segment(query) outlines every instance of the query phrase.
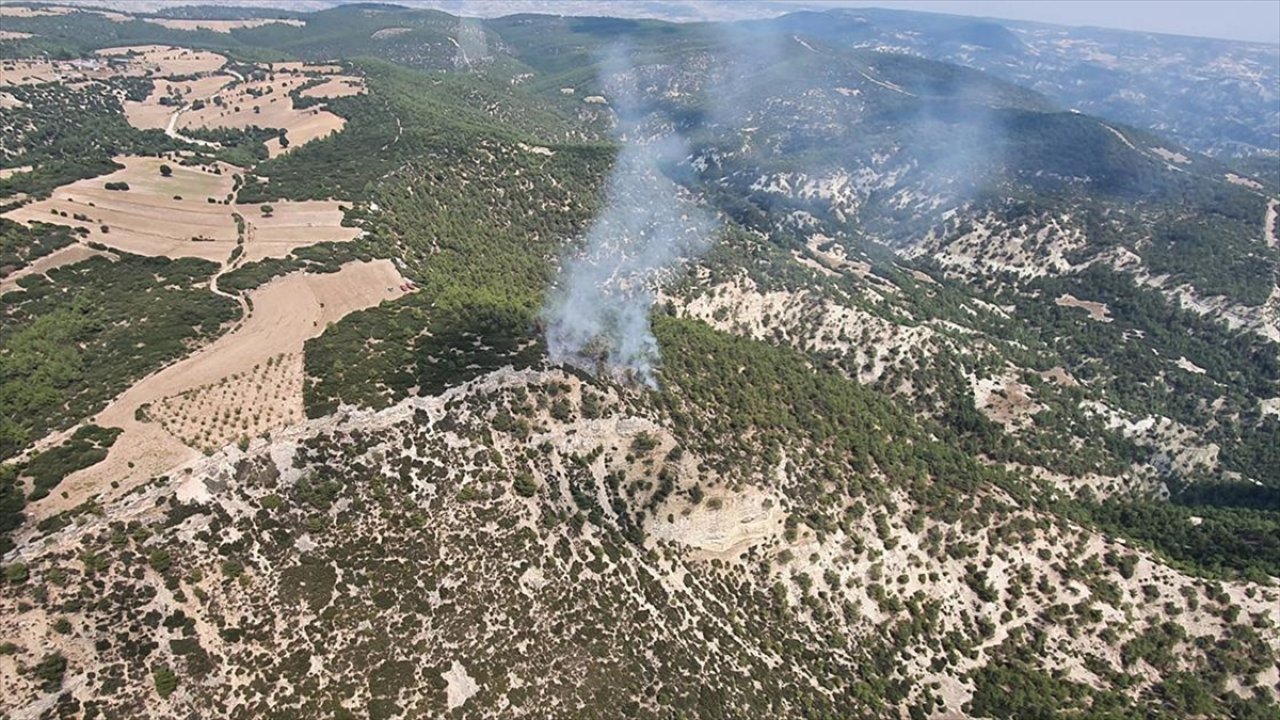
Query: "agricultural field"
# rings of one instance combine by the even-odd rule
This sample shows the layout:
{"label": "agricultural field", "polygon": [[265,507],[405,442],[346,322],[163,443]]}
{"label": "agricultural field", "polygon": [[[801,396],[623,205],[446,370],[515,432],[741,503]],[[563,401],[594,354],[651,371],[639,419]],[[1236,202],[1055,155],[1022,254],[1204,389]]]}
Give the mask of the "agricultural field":
{"label": "agricultural field", "polygon": [[216,71],[227,62],[227,58],[219,53],[167,45],[154,44],[106,48],[96,51],[98,55],[110,61],[125,61],[129,72],[146,74],[150,76],[163,77],[192,75]]}
{"label": "agricultural field", "polygon": [[44,83],[49,82],[70,82],[85,79],[84,75],[72,63],[46,60],[16,61],[5,60],[0,62],[0,86]]}
{"label": "agricultural field", "polygon": [[183,19],[160,18],[148,18],[144,20],[167,28],[186,31],[207,30],[220,33],[229,33],[234,29],[253,28],[277,24],[298,27],[305,27],[305,21],[294,19],[254,18],[256,19],[226,20]]}
{"label": "agricultural field", "polygon": [[316,98],[328,98],[345,97],[366,92],[365,82],[361,78],[342,75],[329,76],[323,83],[303,89],[300,93],[301,97]]}
{"label": "agricultural field", "polygon": [[296,91],[301,97],[315,99],[346,97],[364,92],[363,79],[347,75],[324,75],[323,81],[315,82],[316,75],[327,73],[330,67],[299,66],[273,72],[268,79],[242,81],[231,75],[206,73],[176,81],[161,79],[154,81],[152,93],[140,101],[126,101],[124,105],[126,116],[132,125],[141,129],[162,129],[169,133],[197,130],[272,128],[279,130],[279,136],[266,141],[269,156],[274,157],[313,140],[329,136],[343,127],[344,119],[327,111],[321,106],[297,107],[292,96]]}
{"label": "agricultural field", "polygon": [[164,129],[169,128],[172,116],[182,107],[198,99],[207,100],[235,79],[229,75],[215,74],[202,76],[190,80],[176,81],[161,79],[154,81],[152,93],[144,100],[138,101],[129,100],[124,103],[124,111],[130,123],[135,127],[142,129]]}
{"label": "agricultural field", "polygon": [[33,515],[47,516],[72,508],[93,497],[116,497],[152,477],[164,474],[206,452],[243,439],[259,437],[302,419],[302,352],[305,341],[317,336],[346,315],[403,296],[404,279],[389,261],[351,263],[330,274],[293,273],[246,294],[252,312],[231,331],[186,358],[142,379],[112,401],[92,422],[123,430],[103,461],[67,476],[58,488],[60,495],[30,509]]}
{"label": "agricultural field", "polygon": [[[9,219],[26,223],[37,221],[71,225],[87,230],[89,239],[135,254],[201,258],[217,262],[225,259],[237,243],[237,230],[230,209],[222,203],[233,194],[232,167],[215,164],[186,167],[169,158],[122,157],[116,159],[124,168],[108,175],[79,181],[55,190],[49,199],[28,204],[4,215]],[[171,176],[161,174],[161,166],[171,168]],[[112,189],[120,184],[129,189]]]}
{"label": "agricultural field", "polygon": [[296,61],[267,63],[268,70],[277,73],[302,74],[306,75],[313,74],[324,75],[342,73],[342,65],[328,64],[314,64]]}
{"label": "agricultural field", "polygon": [[267,141],[269,156],[274,157],[313,140],[325,137],[342,129],[346,120],[319,107],[297,108],[288,93],[306,84],[306,79],[283,73],[275,80],[255,81],[237,85],[225,92],[213,95],[210,101],[194,104],[179,116],[178,129],[241,128],[258,127],[279,128],[285,131],[283,140],[278,138]]}
{"label": "agricultural field", "polygon": [[45,255],[22,268],[0,278],[0,295],[16,289],[20,280],[27,275],[44,275],[55,268],[80,262],[95,256],[102,256],[111,259],[117,258],[113,253],[95,248],[80,242],[76,242]]}
{"label": "agricultural field", "polygon": [[294,249],[323,242],[339,242],[353,239],[360,231],[341,225],[343,215],[336,202],[314,201],[283,201],[268,205],[239,205],[232,202],[236,167],[217,162],[206,165],[182,165],[179,158],[123,157],[116,159],[124,168],[108,175],[79,182],[57,189],[49,199],[28,204],[3,216],[22,223],[41,222],[84,228],[86,240],[134,254],[201,258],[217,262],[225,262],[238,247],[247,261],[286,256]]}
{"label": "agricultural field", "polygon": [[68,7],[49,6],[33,7],[6,4],[0,7],[0,17],[24,18],[48,16],[55,16],[64,15],[74,10]]}

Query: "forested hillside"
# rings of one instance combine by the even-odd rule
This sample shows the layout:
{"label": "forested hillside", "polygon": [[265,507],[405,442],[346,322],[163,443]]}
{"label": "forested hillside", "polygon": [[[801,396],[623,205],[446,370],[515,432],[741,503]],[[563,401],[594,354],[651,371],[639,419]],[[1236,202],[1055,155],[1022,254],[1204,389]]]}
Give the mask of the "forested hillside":
{"label": "forested hillside", "polygon": [[[798,13],[767,22],[691,23],[517,15],[485,21],[373,3],[312,12],[216,8],[118,13],[5,4],[0,85],[0,674],[4,717],[188,717],[218,706],[229,717],[1274,717],[1280,692],[1280,198],[1255,97],[1238,96],[1254,121],[1242,138],[1185,119],[1196,107],[1167,98],[1167,77],[1140,73],[1151,102],[1140,109],[1078,94],[1064,64],[1033,78],[1021,63],[1048,47],[1044,28],[967,23],[908,13]],[[1152,108],[1178,108],[1167,134],[1151,128]],[[1152,41],[1146,58],[1186,48]],[[1207,78],[1216,93],[1234,98],[1231,82]]]}

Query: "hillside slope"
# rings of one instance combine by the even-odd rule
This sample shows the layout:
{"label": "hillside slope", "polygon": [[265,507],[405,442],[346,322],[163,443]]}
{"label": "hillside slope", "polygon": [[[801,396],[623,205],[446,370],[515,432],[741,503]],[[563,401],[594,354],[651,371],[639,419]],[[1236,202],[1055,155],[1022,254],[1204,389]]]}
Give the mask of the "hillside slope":
{"label": "hillside slope", "polygon": [[[749,460],[754,443],[686,444],[673,435],[683,403],[750,348],[691,326],[669,327],[670,353],[720,343],[719,361],[669,376],[675,407],[663,411],[633,393],[556,372],[499,371],[437,397],[410,399],[377,413],[342,412],[241,451],[230,448],[94,512],[78,515],[14,558],[0,625],[22,648],[0,661],[16,718],[48,710],[178,716],[215,703],[231,717],[421,715],[460,708],[467,716],[635,717],[880,716],[893,707],[927,714],[1014,717],[1068,710],[1182,718],[1187,713],[1243,717],[1267,707],[1242,700],[1275,684],[1276,590],[1196,580],[1154,558],[1011,497],[970,463],[943,455],[911,470],[877,463],[813,486],[814,464],[835,460],[794,433],[769,435],[776,464]],[[777,397],[796,400],[799,387],[783,386]],[[25,677],[14,663],[48,668]],[[778,356],[779,378],[796,360]],[[849,400],[867,395],[844,383]]]}
{"label": "hillside slope", "polygon": [[[0,716],[192,716],[216,706],[232,717],[1273,717],[1280,697],[1280,299],[1277,189],[1224,158],[1083,107],[1009,69],[976,70],[978,57],[1048,57],[1031,31],[887,14],[828,13],[730,25],[517,15],[483,22],[365,2],[310,14],[196,9],[153,16],[54,13],[5,19],[30,37],[0,41],[21,82],[3,86],[0,233],[0,552]],[[323,115],[335,132],[290,136],[289,122]],[[198,20],[246,25],[182,30]],[[917,50],[884,46],[888,32]],[[172,219],[202,217],[200,233]]]}

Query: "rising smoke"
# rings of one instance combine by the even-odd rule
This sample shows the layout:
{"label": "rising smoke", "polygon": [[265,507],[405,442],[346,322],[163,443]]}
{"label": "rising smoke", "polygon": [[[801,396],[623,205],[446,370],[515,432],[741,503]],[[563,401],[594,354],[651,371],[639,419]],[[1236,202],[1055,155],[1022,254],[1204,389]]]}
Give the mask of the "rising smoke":
{"label": "rising smoke", "polygon": [[585,249],[564,261],[560,281],[543,309],[550,359],[655,387],[659,350],[648,317],[659,285],[678,271],[683,261],[703,250],[716,226],[710,215],[681,194],[681,188],[669,178],[670,171],[689,157],[685,138],[666,123],[653,123],[629,85],[635,80],[622,51],[613,51],[603,64],[602,82],[617,118],[615,137],[622,145],[605,187],[605,206],[587,233]]}
{"label": "rising smoke", "polygon": [[455,46],[454,65],[457,69],[475,70],[481,67],[489,60],[489,52],[486,34],[481,21],[475,18],[460,16],[456,33],[456,38],[449,38]]}
{"label": "rising smoke", "polygon": [[[622,147],[606,186],[606,206],[588,232],[585,249],[564,261],[560,280],[543,311],[551,360],[655,385],[659,351],[648,321],[657,288],[680,269],[681,262],[700,253],[716,227],[709,213],[682,196],[681,187],[670,179],[674,170],[689,171],[689,143],[675,127],[676,118],[694,118],[704,169],[709,146],[723,147],[749,182],[781,171],[795,184],[810,182],[816,187],[859,184],[857,203],[868,203],[873,189],[881,197],[878,215],[889,219],[870,227],[892,237],[903,202],[930,203],[925,213],[958,206],[974,195],[974,177],[990,177],[990,167],[999,161],[998,128],[981,102],[928,102],[877,77],[880,70],[859,56],[824,57],[828,50],[760,24],[717,25],[706,55],[681,58],[690,70],[630,66],[623,51],[614,50],[601,65],[601,84],[618,120],[615,135]],[[833,195],[815,191],[809,198],[795,193],[787,199],[811,217],[831,217],[830,233],[844,233],[846,221]],[[667,101],[666,110],[690,94],[703,100],[702,106],[678,114],[647,105],[636,88]],[[874,132],[859,136],[865,121]]]}

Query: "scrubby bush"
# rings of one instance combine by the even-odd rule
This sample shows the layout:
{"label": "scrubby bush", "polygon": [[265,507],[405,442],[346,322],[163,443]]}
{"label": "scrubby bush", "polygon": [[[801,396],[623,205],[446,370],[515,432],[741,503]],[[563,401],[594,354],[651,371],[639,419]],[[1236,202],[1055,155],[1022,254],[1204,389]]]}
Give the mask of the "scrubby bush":
{"label": "scrubby bush", "polygon": [[524,497],[532,497],[536,492],[537,486],[531,474],[527,472],[522,472],[515,477],[514,484],[514,488],[517,493]]}
{"label": "scrubby bush", "polygon": [[41,682],[42,689],[46,691],[54,691],[61,687],[67,664],[66,658],[60,653],[51,653],[44,656],[34,668],[34,674]]}
{"label": "scrubby bush", "polygon": [[4,572],[5,581],[9,584],[14,585],[25,583],[29,578],[29,571],[26,565],[22,563],[14,563],[5,567]]}
{"label": "scrubby bush", "polygon": [[166,666],[159,666],[153,672],[153,680],[157,694],[162,698],[166,698],[172,694],[176,689],[179,683],[178,677],[173,670]]}

